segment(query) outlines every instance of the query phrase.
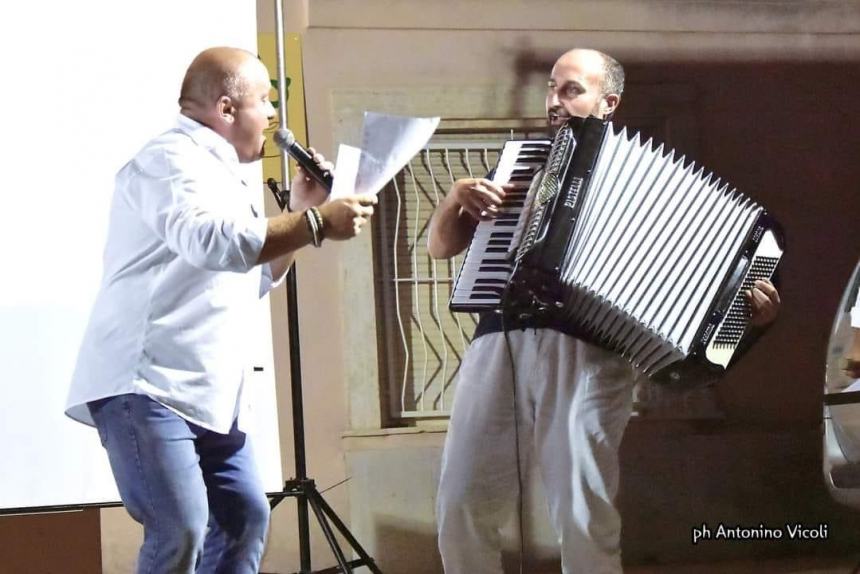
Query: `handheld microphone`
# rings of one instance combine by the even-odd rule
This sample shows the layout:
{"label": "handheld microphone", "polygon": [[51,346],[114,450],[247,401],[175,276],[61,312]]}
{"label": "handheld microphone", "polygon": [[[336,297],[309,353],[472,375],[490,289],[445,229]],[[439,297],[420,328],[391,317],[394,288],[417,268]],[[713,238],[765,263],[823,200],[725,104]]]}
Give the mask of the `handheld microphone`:
{"label": "handheld microphone", "polygon": [[296,140],[293,134],[289,129],[283,128],[279,128],[275,133],[273,137],[274,141],[280,148],[291,156],[306,172],[310,176],[323,185],[328,192],[331,192],[333,181],[333,177],[330,171],[323,171],[314,161],[312,155],[300,144]]}

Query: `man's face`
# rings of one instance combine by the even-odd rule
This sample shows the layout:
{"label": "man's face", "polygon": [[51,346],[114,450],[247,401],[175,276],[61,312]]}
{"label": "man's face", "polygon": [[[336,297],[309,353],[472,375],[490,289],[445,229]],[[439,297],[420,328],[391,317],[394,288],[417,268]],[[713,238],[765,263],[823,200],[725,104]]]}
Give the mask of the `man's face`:
{"label": "man's face", "polygon": [[234,101],[233,120],[227,139],[235,148],[240,161],[244,163],[255,161],[263,157],[265,138],[264,131],[269,125],[270,121],[275,115],[275,110],[269,98],[271,87],[268,73],[264,65],[256,60],[250,60],[243,68],[242,73],[245,79],[245,86],[244,93],[238,100]]}
{"label": "man's face", "polygon": [[601,118],[611,110],[602,95],[601,88],[604,75],[603,59],[599,54],[585,50],[574,50],[561,56],[554,65],[548,84],[546,100],[546,110],[548,122],[553,133],[571,117],[586,117],[593,115]]}

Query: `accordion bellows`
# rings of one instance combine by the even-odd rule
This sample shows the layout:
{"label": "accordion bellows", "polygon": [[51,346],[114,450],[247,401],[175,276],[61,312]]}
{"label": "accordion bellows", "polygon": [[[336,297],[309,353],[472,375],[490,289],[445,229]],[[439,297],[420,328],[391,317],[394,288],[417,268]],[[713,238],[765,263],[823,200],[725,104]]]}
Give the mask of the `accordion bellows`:
{"label": "accordion bellows", "polygon": [[[647,374],[670,373],[683,362],[694,362],[720,372],[732,362],[748,331],[750,310],[744,293],[758,279],[771,279],[781,256],[783,241],[779,226],[759,205],[713,175],[662,146],[657,147],[624,130],[616,133],[608,121],[574,118],[559,130],[553,142],[507,142],[496,170],[496,181],[529,180],[503,210],[502,221],[480,223],[456,283],[451,302],[452,310],[498,309],[516,320],[533,318],[561,323],[578,336],[618,352]],[[534,160],[535,148],[546,154],[544,163]],[[491,281],[481,281],[490,268]]]}

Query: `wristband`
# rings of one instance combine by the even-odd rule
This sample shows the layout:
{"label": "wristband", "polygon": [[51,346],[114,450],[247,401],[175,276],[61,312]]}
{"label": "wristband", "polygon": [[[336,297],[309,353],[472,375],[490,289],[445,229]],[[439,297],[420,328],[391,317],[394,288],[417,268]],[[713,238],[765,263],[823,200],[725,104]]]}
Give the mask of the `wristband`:
{"label": "wristband", "polygon": [[322,239],[321,231],[317,219],[311,210],[315,208],[309,208],[304,213],[304,217],[311,235],[312,244],[316,247],[320,247]]}

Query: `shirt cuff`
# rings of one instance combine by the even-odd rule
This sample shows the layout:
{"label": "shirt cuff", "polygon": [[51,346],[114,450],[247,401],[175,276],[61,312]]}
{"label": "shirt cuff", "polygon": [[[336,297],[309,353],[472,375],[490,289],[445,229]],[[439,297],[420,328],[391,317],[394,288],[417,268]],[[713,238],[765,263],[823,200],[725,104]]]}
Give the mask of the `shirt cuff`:
{"label": "shirt cuff", "polygon": [[235,242],[239,266],[245,265],[246,271],[251,269],[259,259],[261,253],[266,239],[268,227],[268,222],[267,218],[255,217],[246,222],[244,231],[238,234],[237,241]]}
{"label": "shirt cuff", "polygon": [[262,271],[259,296],[262,298],[264,296],[270,291],[283,283],[289,271],[289,267],[277,277],[273,277],[272,269],[270,263],[266,263],[262,265]]}

